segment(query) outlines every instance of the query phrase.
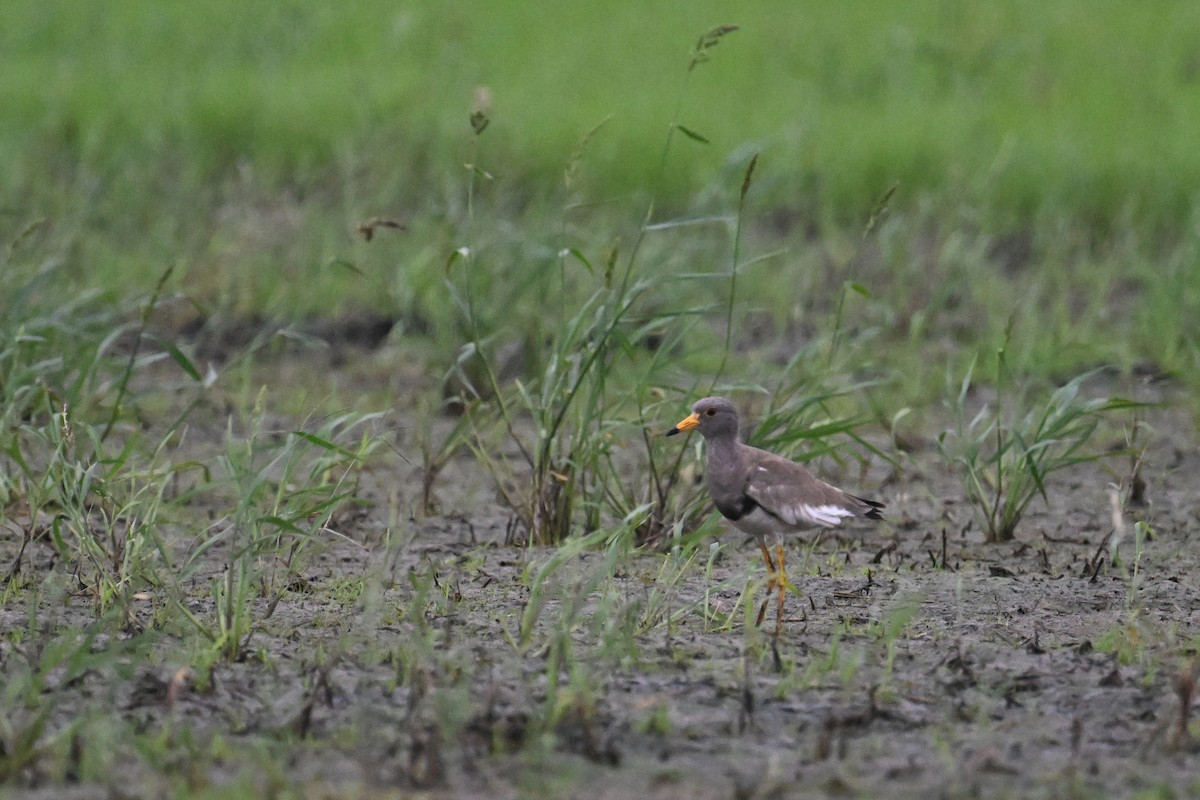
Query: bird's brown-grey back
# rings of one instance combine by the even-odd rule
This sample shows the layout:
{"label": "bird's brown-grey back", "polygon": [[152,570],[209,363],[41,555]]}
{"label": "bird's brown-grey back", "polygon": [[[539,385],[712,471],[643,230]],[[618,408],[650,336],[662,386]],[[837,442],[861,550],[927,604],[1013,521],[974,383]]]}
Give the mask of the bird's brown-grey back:
{"label": "bird's brown-grey back", "polygon": [[790,525],[801,527],[830,527],[838,525],[843,519],[860,516],[878,519],[881,504],[863,500],[817,478],[801,464],[761,450],[743,446],[749,466],[744,492],[767,513]]}

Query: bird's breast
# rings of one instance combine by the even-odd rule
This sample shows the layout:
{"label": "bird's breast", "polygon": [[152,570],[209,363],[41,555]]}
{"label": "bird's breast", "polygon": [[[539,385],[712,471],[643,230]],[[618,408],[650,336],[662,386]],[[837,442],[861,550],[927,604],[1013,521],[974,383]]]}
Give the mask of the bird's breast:
{"label": "bird's breast", "polygon": [[732,501],[714,501],[719,512],[727,519],[731,521],[736,522],[743,519],[752,512],[759,507],[756,501],[745,495],[743,495]]}

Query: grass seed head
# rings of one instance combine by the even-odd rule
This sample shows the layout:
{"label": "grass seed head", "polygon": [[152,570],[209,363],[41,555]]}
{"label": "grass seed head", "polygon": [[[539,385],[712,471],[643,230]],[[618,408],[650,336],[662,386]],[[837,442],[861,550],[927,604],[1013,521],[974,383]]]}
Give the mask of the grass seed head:
{"label": "grass seed head", "polygon": [[717,45],[723,37],[737,30],[737,25],[726,24],[715,27],[701,36],[693,49],[692,58],[688,68],[689,73],[697,66],[710,58],[709,51]]}

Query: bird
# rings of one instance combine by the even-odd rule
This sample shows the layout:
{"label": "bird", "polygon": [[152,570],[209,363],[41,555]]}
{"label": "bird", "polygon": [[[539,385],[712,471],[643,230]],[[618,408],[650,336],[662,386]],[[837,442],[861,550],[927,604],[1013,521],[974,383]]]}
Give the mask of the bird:
{"label": "bird", "polygon": [[[775,454],[739,442],[739,414],[733,403],[724,397],[706,397],[693,404],[692,413],[666,432],[667,437],[697,429],[707,444],[705,481],[708,492],[718,511],[738,529],[754,537],[760,549],[768,574],[767,592],[757,615],[756,626],[761,627],[772,592],[777,592],[775,639],[779,637],[784,607],[785,589],[789,587],[784,561],[783,539],[785,535],[812,529],[836,527],[844,520],[858,517],[882,521],[883,503],[853,495],[821,480],[800,464]],[[768,548],[768,539],[775,544],[775,560]]]}

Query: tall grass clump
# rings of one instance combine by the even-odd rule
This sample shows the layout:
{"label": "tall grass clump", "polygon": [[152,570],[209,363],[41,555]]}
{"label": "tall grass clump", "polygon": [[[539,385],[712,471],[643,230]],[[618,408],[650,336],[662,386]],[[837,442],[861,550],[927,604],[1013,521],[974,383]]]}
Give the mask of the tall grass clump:
{"label": "tall grass clump", "polygon": [[[267,597],[269,614],[315,543],[332,531],[335,515],[351,504],[361,463],[380,441],[363,429],[376,415],[345,412],[322,420],[311,429],[271,432],[262,428],[262,393],[249,434],[234,433],[232,416],[226,452],[212,463],[201,463],[179,447],[180,433],[216,377],[205,377],[179,346],[150,334],[150,321],[172,271],[164,271],[152,293],[120,305],[96,292],[73,292],[61,258],[47,257],[38,264],[25,254],[41,227],[33,226],[4,252],[0,286],[0,502],[9,529],[21,533],[21,544],[7,574],[10,581],[23,574],[31,544],[48,545],[54,555],[50,564],[65,562],[81,594],[90,599],[98,615],[122,619],[126,628],[140,628],[147,622],[139,612],[152,599],[160,607],[173,607],[198,624],[223,657],[235,658],[251,627],[245,604],[250,595]],[[128,425],[142,397],[132,384],[150,362],[174,362],[197,391],[169,425]],[[228,545],[225,571],[214,587],[216,615],[212,626],[197,619],[187,607],[185,585],[202,563],[202,557],[220,542]],[[192,501],[200,497],[230,504],[232,511],[202,533],[190,555],[178,561],[170,537],[194,531]]]}
{"label": "tall grass clump", "polygon": [[[466,243],[450,256],[448,288],[469,337],[455,364],[464,390],[463,404],[475,430],[474,451],[496,478],[501,494],[535,544],[561,543],[580,522],[587,531],[600,525],[604,511],[623,518],[646,497],[611,483],[622,471],[613,443],[623,439],[613,430],[614,422],[633,409],[647,410],[642,387],[660,384],[669,353],[679,344],[683,322],[704,309],[654,301],[674,295],[670,277],[643,268],[641,253],[648,233],[676,227],[671,223],[651,224],[655,202],[652,198],[637,233],[627,252],[614,244],[593,255],[567,242],[556,249],[556,258],[542,262],[543,278],[554,282],[559,294],[540,297],[529,324],[544,333],[532,346],[539,350],[540,368],[525,380],[503,381],[498,363],[494,324],[496,310],[485,311],[476,290],[480,274],[493,269],[488,253]],[[702,36],[691,53],[687,75],[709,58],[712,48],[736,27],[723,25]],[[467,233],[473,230],[477,181],[491,179],[473,157],[467,182]],[[678,111],[668,130],[659,168],[664,171],[677,133],[693,141],[704,142],[704,136],[678,122]],[[485,111],[472,114],[473,152],[479,154],[481,137],[488,124]],[[665,503],[664,485],[656,484],[651,502]],[[515,457],[504,453],[503,443],[517,451]],[[644,400],[629,404],[629,393]],[[476,365],[473,378],[466,365]]]}
{"label": "tall grass clump", "polygon": [[938,448],[944,459],[959,471],[968,498],[989,543],[1011,541],[1028,506],[1038,495],[1049,505],[1046,480],[1052,474],[1077,464],[1088,463],[1110,454],[1084,450],[1101,421],[1108,413],[1137,408],[1141,404],[1115,397],[1090,399],[1080,397],[1080,389],[1096,372],[1081,374],[1053,392],[1043,404],[1026,406],[1021,394],[1010,395],[1012,380],[1006,357],[1014,323],[1011,318],[997,355],[996,401],[994,407],[986,404],[972,417],[967,407],[973,385],[974,363],[963,378],[951,409],[956,428],[939,435]]}
{"label": "tall grass clump", "polygon": [[79,590],[90,598],[98,614],[115,607],[122,609],[126,627],[141,627],[134,601],[139,593],[162,582],[162,569],[169,568],[170,556],[162,532],[175,523],[173,491],[180,474],[193,468],[191,464],[170,464],[161,449],[147,457],[137,453],[133,441],[117,450],[104,447],[101,425],[75,420],[66,410],[45,427],[23,426],[7,455],[16,468],[12,475],[20,492],[16,518],[25,528],[22,545],[9,576],[19,571],[27,545],[43,538],[72,568]]}
{"label": "tall grass clump", "polygon": [[155,583],[163,547],[158,531],[165,514],[165,494],[175,471],[156,453],[147,459],[138,455],[138,435],[116,428],[132,404],[128,384],[144,363],[131,339],[139,342],[168,272],[150,297],[133,301],[143,308],[139,318],[95,291],[74,292],[62,258],[50,254],[37,261],[31,253],[44,222],[31,226],[6,249],[0,269],[0,504],[10,528],[20,532],[21,544],[7,574],[10,581],[21,575],[30,544],[45,544],[71,567],[82,593],[92,599],[98,614],[117,606],[127,625],[136,625],[130,599],[139,590]]}
{"label": "tall grass clump", "polygon": [[[263,427],[265,390],[259,396],[249,430],[245,435],[228,430],[225,452],[216,458],[213,491],[226,497],[233,507],[199,537],[198,543],[175,576],[178,606],[210,642],[215,656],[230,661],[240,658],[257,622],[270,617],[280,600],[298,579],[309,556],[331,538],[339,535],[335,519],[355,498],[360,466],[381,440],[362,429],[380,415],[347,413],[324,420],[316,431],[270,431]],[[224,566],[211,583],[214,617],[208,624],[184,608],[180,587],[213,555],[219,555]]]}

